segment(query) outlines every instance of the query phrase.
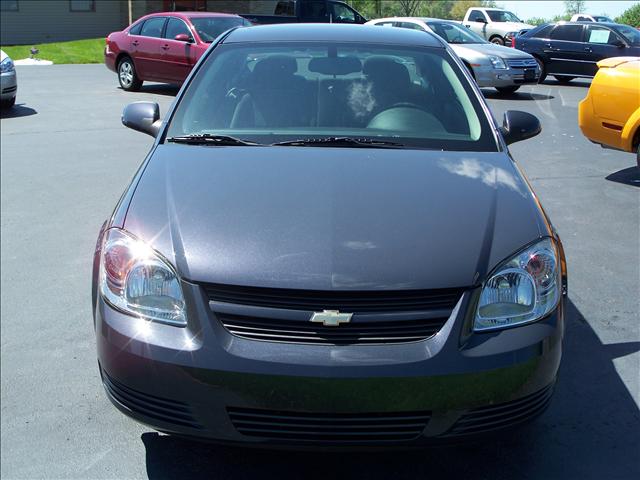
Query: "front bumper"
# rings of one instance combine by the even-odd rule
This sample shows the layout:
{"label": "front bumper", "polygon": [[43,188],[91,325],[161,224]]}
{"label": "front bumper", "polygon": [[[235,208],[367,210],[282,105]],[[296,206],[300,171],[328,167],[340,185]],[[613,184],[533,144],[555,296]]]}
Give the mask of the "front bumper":
{"label": "front bumper", "polygon": [[[520,68],[510,68],[499,70],[485,66],[473,67],[476,80],[480,87],[505,87],[529,84],[537,84],[540,77],[540,68],[536,67],[524,69]],[[533,71],[533,76],[527,76],[525,70]]]}
{"label": "front bumper", "polygon": [[469,308],[478,291],[465,292],[441,331],[427,340],[397,345],[362,345],[330,346],[275,343],[238,338],[227,332],[210,309],[206,298],[197,285],[185,284],[184,291],[189,307],[189,326],[181,328],[142,321],[120,313],[98,298],[95,315],[99,363],[105,388],[113,404],[130,417],[163,432],[230,442],[269,445],[421,445],[504,429],[536,416],[548,405],[560,361],[563,330],[563,302],[552,314],[537,323],[498,332],[465,335]]}
{"label": "front bumper", "polygon": [[17,76],[15,70],[0,74],[0,100],[9,100],[16,97],[17,93]]}

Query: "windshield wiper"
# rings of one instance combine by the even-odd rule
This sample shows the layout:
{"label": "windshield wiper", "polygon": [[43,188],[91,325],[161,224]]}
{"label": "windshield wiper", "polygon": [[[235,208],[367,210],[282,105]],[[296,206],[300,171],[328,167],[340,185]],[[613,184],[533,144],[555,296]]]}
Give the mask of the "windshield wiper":
{"label": "windshield wiper", "polygon": [[316,146],[339,147],[355,147],[378,148],[396,148],[406,146],[402,144],[395,142],[371,139],[364,138],[344,137],[330,137],[326,138],[314,138],[302,139],[273,143],[272,146]]}
{"label": "windshield wiper", "polygon": [[208,134],[194,134],[192,135],[188,135],[171,137],[167,139],[167,142],[197,145],[207,145],[230,146],[259,146],[263,144],[242,140],[231,136]]}

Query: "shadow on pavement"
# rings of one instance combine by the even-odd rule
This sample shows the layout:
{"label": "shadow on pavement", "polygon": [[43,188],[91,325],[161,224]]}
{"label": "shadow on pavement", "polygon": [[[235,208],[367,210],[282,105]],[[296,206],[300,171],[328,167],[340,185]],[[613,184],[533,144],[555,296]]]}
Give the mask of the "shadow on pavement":
{"label": "shadow on pavement", "polygon": [[[141,93],[156,94],[170,96],[176,96],[180,89],[180,85],[166,84],[144,84],[137,93]],[[120,86],[119,88],[122,90]]]}
{"label": "shadow on pavement", "polygon": [[591,84],[591,79],[579,78],[575,78],[568,82],[561,82],[552,77],[546,77],[543,83],[545,85],[559,86],[572,87],[584,87],[588,88]]}
{"label": "shadow on pavement", "polygon": [[38,113],[35,109],[25,106],[25,104],[15,104],[12,108],[6,109],[4,108],[0,110],[0,118],[13,118],[29,116],[34,115]]}
{"label": "shadow on pavement", "polygon": [[640,167],[636,166],[633,166],[613,173],[604,178],[610,181],[620,183],[637,187],[640,187]]}
{"label": "shadow on pavement", "polygon": [[533,423],[499,439],[492,438],[482,443],[409,451],[316,453],[276,451],[212,445],[154,433],[144,433],[141,438],[146,450],[146,466],[149,479],[193,478],[232,479],[256,478],[265,479],[299,478],[310,479],[367,478],[375,479],[478,478],[496,480],[518,478],[577,479],[621,479],[640,478],[640,462],[638,458],[638,441],[640,437],[640,414],[638,406],[617,373],[613,360],[640,351],[640,341],[604,345],[572,302],[567,302],[567,328],[564,346],[564,356],[554,398],[548,410]]}
{"label": "shadow on pavement", "polygon": [[501,93],[495,90],[482,89],[482,93],[486,99],[501,100],[519,100],[523,101],[540,100],[550,100],[555,98],[554,96],[550,95],[536,93],[522,92],[518,91],[510,94]]}

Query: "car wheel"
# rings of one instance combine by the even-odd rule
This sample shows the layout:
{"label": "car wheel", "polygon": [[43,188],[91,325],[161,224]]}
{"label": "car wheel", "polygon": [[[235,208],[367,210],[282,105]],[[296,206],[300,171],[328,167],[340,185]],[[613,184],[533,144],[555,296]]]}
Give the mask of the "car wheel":
{"label": "car wheel", "polygon": [[496,36],[490,39],[490,41],[491,43],[499,45],[504,46],[504,40],[501,38],[503,37]]}
{"label": "car wheel", "polygon": [[1,107],[4,108],[9,109],[13,107],[16,101],[16,97],[14,97],[8,100],[2,100],[0,104]]}
{"label": "car wheel", "polygon": [[538,83],[543,83],[546,78],[546,71],[544,63],[539,57],[534,57],[536,61],[538,64],[540,71],[540,75],[538,81]]}
{"label": "car wheel", "polygon": [[498,92],[502,94],[511,94],[517,91],[517,90],[521,87],[517,85],[515,86],[499,87],[495,87]]}
{"label": "car wheel", "polygon": [[133,61],[130,57],[124,57],[118,65],[118,78],[121,88],[127,91],[136,91],[140,89],[142,82],[137,75]]}
{"label": "car wheel", "polygon": [[554,78],[558,81],[562,83],[567,83],[574,79],[576,77],[571,76],[555,75]]}

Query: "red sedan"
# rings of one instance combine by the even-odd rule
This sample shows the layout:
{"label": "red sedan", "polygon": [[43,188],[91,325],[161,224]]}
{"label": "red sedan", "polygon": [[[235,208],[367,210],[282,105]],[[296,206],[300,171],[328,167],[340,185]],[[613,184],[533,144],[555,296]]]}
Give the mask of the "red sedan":
{"label": "red sedan", "polygon": [[105,56],[105,64],[111,70],[117,73],[120,85],[126,91],[137,91],[145,80],[170,83],[183,83],[191,69],[206,50],[211,42],[222,33],[233,27],[252,24],[238,15],[204,12],[167,12],[144,16],[122,31],[109,34],[106,39]]}

